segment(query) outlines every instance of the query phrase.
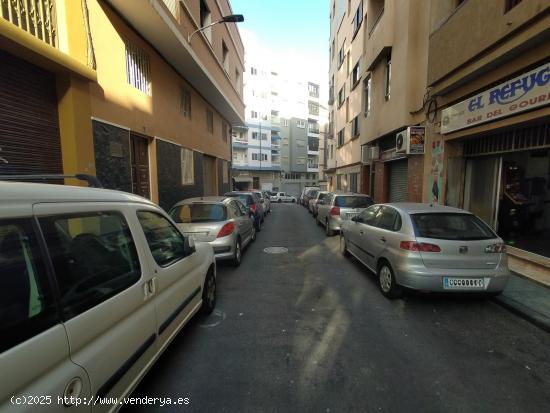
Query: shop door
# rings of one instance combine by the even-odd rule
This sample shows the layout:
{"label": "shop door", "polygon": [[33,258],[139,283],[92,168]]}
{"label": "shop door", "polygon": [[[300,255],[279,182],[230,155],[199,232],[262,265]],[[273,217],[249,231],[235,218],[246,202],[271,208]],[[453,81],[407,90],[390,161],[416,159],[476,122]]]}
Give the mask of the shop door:
{"label": "shop door", "polygon": [[390,163],[390,181],[389,202],[405,202],[407,199],[408,175],[408,160],[401,160],[399,161],[395,161]]}
{"label": "shop door", "polygon": [[204,196],[209,196],[216,195],[217,193],[216,179],[217,173],[216,162],[216,158],[209,156],[204,155]]}
{"label": "shop door", "polygon": [[0,50],[0,174],[63,174],[55,75]]}
{"label": "shop door", "polygon": [[373,196],[372,195],[370,189],[370,181],[371,183],[370,176],[370,166],[366,165],[362,167],[361,180],[361,192],[365,194]]}
{"label": "shop door", "polygon": [[486,157],[480,158],[468,159],[466,165],[465,183],[464,204],[464,208],[476,215],[483,220],[493,228],[496,228],[496,208],[500,175],[501,157]]}
{"label": "shop door", "polygon": [[149,142],[148,138],[135,134],[131,134],[130,140],[131,144],[131,158],[132,180],[132,192],[143,197],[150,198],[149,166],[148,147]]}

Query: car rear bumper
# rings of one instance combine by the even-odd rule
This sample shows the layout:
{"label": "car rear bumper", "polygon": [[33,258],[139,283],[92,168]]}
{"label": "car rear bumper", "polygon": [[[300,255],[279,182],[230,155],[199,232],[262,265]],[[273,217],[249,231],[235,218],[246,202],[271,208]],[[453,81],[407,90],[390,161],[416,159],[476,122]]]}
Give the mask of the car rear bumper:
{"label": "car rear bumper", "polygon": [[234,258],[234,249],[235,241],[233,235],[230,235],[225,237],[219,238],[213,241],[210,241],[209,244],[213,247],[215,259],[218,260],[230,259]]}
{"label": "car rear bumper", "polygon": [[[499,267],[493,270],[479,269],[429,269],[420,267],[411,268],[410,265],[396,269],[396,279],[399,284],[405,287],[417,290],[436,292],[458,292],[462,293],[467,292],[499,292],[504,290],[510,275],[508,268],[504,267]],[[450,277],[462,280],[467,284],[468,280],[481,278],[484,279],[484,288],[458,287],[450,289],[444,287],[444,277]]]}

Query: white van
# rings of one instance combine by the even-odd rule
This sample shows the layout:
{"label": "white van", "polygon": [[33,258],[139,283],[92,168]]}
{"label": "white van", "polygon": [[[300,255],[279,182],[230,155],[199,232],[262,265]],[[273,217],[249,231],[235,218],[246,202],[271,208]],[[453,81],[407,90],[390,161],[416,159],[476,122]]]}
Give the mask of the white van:
{"label": "white van", "polygon": [[216,268],[212,247],[207,244],[196,245],[183,235],[164,211],[150,201],[135,195],[109,190],[41,184],[0,182],[0,411],[38,411],[47,404],[50,411],[116,411],[121,404],[101,403],[107,398],[121,398],[129,394],[178,332],[201,307],[206,314],[212,312],[216,299]]}

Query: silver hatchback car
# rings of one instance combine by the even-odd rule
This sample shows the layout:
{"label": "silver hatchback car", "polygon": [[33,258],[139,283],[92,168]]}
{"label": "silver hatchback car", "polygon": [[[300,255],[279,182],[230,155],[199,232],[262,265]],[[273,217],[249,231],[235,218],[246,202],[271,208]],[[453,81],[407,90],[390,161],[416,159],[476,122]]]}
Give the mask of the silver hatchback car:
{"label": "silver hatchback car", "polygon": [[424,291],[447,292],[480,292],[497,294],[503,291],[509,278],[509,272],[504,242],[481,219],[466,211],[456,208],[413,203],[375,204],[354,217],[343,222],[340,240],[340,250],[343,255],[352,254],[367,267],[378,275],[380,291],[388,298],[396,298],[401,295],[404,287]]}
{"label": "silver hatchback car", "polygon": [[170,210],[169,214],[184,234],[193,236],[194,240],[198,242],[208,242],[214,249],[215,259],[220,260],[231,259],[236,267],[241,263],[243,249],[256,238],[256,233],[253,219],[250,215],[250,210],[237,199],[230,197],[213,197],[192,198],[179,202]]}
{"label": "silver hatchback car", "polygon": [[340,231],[341,222],[347,218],[349,214],[355,215],[364,209],[374,204],[371,197],[367,195],[350,192],[334,192],[329,194],[317,203],[317,213],[316,220],[317,224],[325,226],[325,231],[327,236],[332,236],[336,231]]}

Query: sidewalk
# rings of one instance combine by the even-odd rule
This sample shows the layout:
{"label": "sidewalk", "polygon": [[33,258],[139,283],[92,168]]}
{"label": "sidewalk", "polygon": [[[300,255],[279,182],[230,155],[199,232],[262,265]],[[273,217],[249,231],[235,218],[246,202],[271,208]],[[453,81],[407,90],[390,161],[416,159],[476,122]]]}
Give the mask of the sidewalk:
{"label": "sidewalk", "polygon": [[513,273],[506,288],[502,294],[494,298],[494,301],[550,333],[550,288],[543,285]]}

